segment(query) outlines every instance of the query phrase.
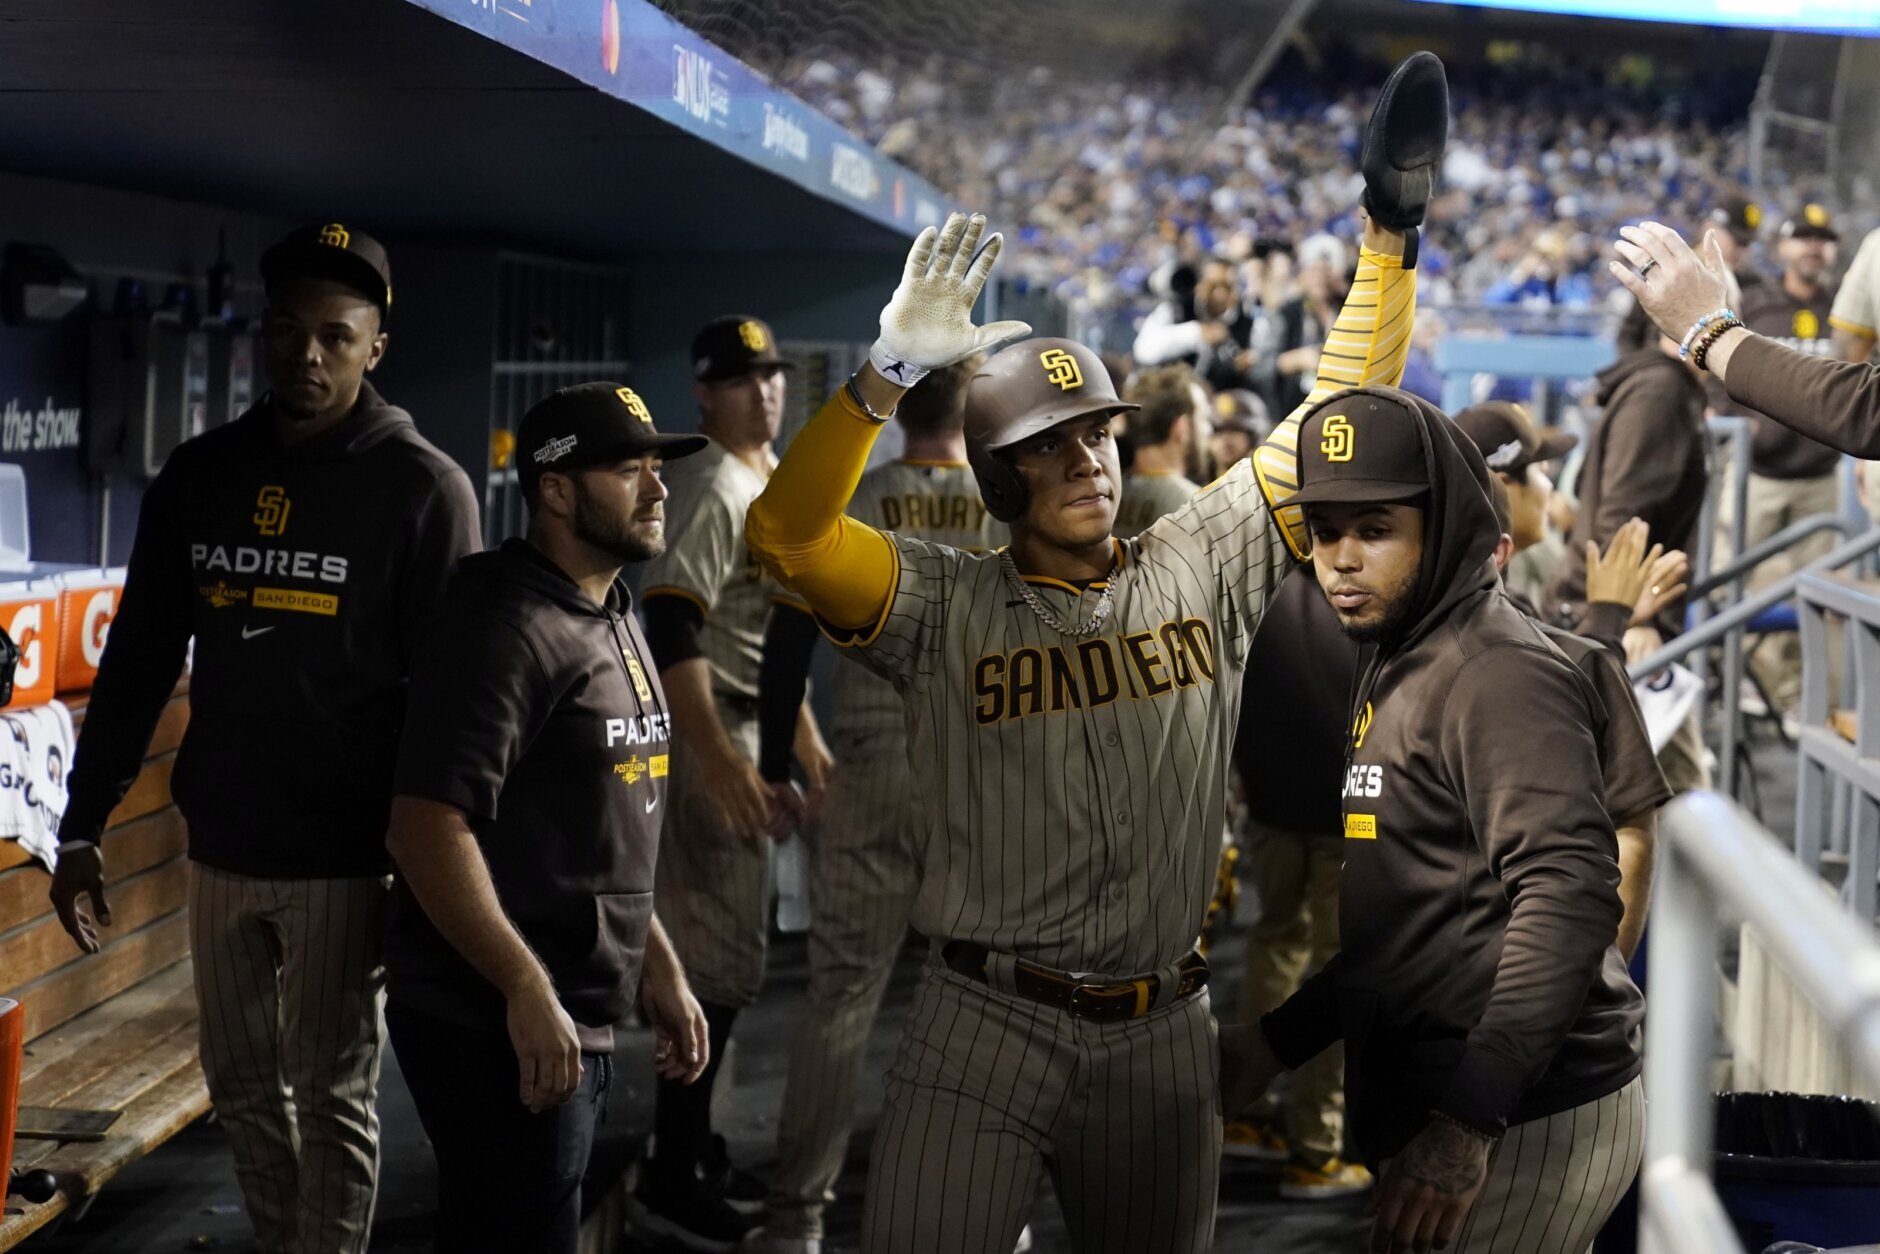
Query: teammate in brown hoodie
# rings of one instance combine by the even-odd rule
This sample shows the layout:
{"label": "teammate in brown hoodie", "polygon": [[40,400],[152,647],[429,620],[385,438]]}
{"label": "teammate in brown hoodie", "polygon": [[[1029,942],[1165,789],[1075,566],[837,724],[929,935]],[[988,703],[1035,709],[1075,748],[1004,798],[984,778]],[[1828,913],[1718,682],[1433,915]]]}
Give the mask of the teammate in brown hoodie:
{"label": "teammate in brown hoodie", "polygon": [[1317,577],[1348,635],[1378,646],[1358,678],[1344,784],[1346,859],[1341,897],[1341,954],[1241,1041],[1224,1034],[1228,1118],[1246,1089],[1344,1039],[1353,1132],[1368,1162],[1381,1169],[1373,1250],[1428,1249],[1435,1241],[1463,1251],[1577,1254],[1588,1246],[1637,1169],[1642,1139],[1639,1039],[1643,1002],[1614,946],[1621,909],[1615,828],[1603,805],[1592,686],[1502,592],[1493,556],[1499,536],[1478,452],[1430,405],[1395,388],[1338,393],[1305,420],[1299,445]]}

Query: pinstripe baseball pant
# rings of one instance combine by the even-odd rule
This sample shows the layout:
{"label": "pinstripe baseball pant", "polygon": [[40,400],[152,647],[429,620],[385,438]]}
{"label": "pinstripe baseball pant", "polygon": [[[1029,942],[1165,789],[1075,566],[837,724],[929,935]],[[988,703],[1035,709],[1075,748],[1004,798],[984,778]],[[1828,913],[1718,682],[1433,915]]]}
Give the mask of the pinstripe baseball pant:
{"label": "pinstripe baseball pant", "polygon": [[1012,1248],[1034,1205],[1042,1173],[1049,1168],[1075,1251],[1081,1254],[1200,1254],[1212,1245],[1222,1140],[1216,1028],[1205,992],[1139,1018],[1112,1024],[1094,1024],[1019,997],[997,993],[946,968],[935,956],[925,965],[893,1070],[871,1160],[863,1220],[864,1248],[872,1254],[983,1254]]}
{"label": "pinstripe baseball pant", "polygon": [[229,1133],[237,1174],[263,1254],[364,1254],[370,1232],[379,1162],[376,1098],[383,1044],[384,969],[379,954],[391,879],[254,879],[191,863],[189,913],[202,1064],[215,1110]]}
{"label": "pinstripe baseball pant", "polygon": [[809,935],[808,1001],[795,1029],[779,1129],[780,1164],[772,1175],[766,1229],[775,1236],[821,1237],[823,1210],[841,1173],[850,1134],[856,1078],[869,1034],[906,932],[919,875],[912,840],[919,811],[906,784],[905,737],[898,733],[839,741],[833,747],[839,763],[816,831],[811,874],[812,923]]}
{"label": "pinstripe baseball pant", "polygon": [[1547,1117],[1511,1126],[1491,1153],[1486,1182],[1454,1245],[1455,1254],[1585,1254],[1637,1174],[1642,1157],[1645,1103],[1641,1078],[1599,1099]]}
{"label": "pinstripe baseball pant", "polygon": [[[693,992],[701,1002],[735,1009],[753,1004],[762,990],[766,969],[773,851],[769,839],[753,839],[724,830],[718,820],[713,795],[716,784],[693,754],[673,752],[667,812],[662,826],[655,889],[661,920],[684,967]],[[732,742],[749,761],[756,761],[758,733],[754,713],[733,712],[721,700],[717,711]]]}

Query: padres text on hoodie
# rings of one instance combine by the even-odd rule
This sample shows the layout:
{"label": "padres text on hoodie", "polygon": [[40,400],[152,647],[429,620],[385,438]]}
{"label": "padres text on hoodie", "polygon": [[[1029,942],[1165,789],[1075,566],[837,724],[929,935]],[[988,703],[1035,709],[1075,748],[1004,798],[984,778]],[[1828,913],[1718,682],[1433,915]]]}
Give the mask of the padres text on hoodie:
{"label": "padres text on hoodie", "polygon": [[332,430],[302,442],[283,443],[267,396],[238,420],[179,446],[145,496],[120,610],[110,633],[77,747],[62,840],[94,840],[140,769],[154,724],[181,671],[187,644],[195,639],[188,726],[172,776],[171,791],[188,824],[190,858],[225,871],[258,877],[317,878],[370,876],[390,870],[384,839],[411,657],[458,557],[479,547],[478,508],[466,473],[418,433],[409,414],[383,401],[368,382],[352,414]]}

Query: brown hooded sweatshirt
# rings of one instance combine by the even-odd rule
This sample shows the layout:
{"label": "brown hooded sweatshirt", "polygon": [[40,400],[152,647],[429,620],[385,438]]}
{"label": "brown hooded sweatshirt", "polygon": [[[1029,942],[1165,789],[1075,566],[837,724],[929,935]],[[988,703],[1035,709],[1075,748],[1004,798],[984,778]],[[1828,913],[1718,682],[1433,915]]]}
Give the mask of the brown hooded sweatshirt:
{"label": "brown hooded sweatshirt", "polygon": [[1343,1038],[1354,1135],[1373,1166],[1399,1152],[1435,1109],[1487,1132],[1568,1109],[1617,1090],[1638,1074],[1643,1001],[1613,943],[1622,912],[1614,821],[1604,809],[1596,720],[1599,700],[1587,679],[1503,593],[1492,560],[1498,529],[1481,484],[1480,455],[1428,404],[1393,391],[1416,409],[1432,483],[1412,627],[1367,663],[1355,696],[1344,791],[1346,858],[1341,891],[1341,953],[1261,1024],[1280,1061],[1294,1069]]}

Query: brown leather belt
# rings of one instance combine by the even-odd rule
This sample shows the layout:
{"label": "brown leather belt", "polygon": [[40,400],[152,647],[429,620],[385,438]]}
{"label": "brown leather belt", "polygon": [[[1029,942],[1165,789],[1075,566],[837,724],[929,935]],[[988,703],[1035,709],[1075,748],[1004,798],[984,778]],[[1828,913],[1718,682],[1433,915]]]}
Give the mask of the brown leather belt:
{"label": "brown leather belt", "polygon": [[[1098,1023],[1118,1022],[1146,1015],[1160,1004],[1161,977],[1153,974],[1128,980],[1080,982],[1063,973],[1015,959],[1013,967],[1013,986],[1018,994],[1076,1017]],[[952,941],[942,946],[941,958],[952,971],[983,984],[990,984],[985,968],[991,951],[971,942]],[[1176,988],[1167,1005],[1190,996],[1208,985],[1209,962],[1197,952],[1191,952],[1178,964]]]}

